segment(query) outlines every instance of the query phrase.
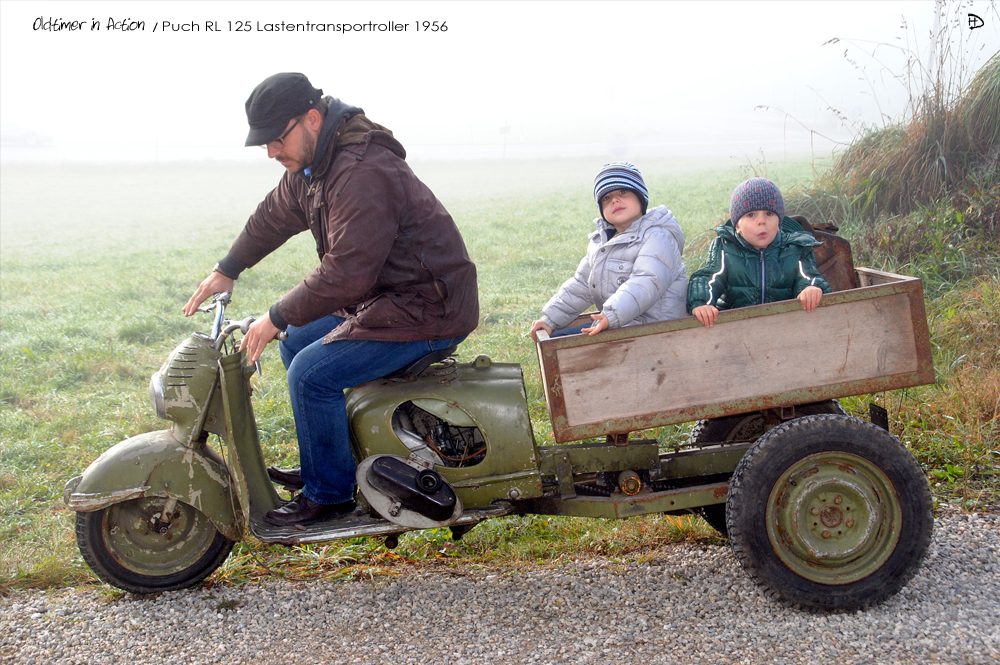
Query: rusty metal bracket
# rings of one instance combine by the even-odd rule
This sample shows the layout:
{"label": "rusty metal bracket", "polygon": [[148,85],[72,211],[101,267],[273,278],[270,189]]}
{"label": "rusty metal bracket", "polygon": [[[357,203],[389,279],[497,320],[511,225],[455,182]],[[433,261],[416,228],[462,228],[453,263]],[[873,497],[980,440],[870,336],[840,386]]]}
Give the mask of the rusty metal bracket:
{"label": "rusty metal bracket", "polygon": [[576,494],[573,482],[572,466],[568,454],[564,454],[556,457],[556,473],[559,484],[560,495],[564,498],[574,497]]}
{"label": "rusty metal bracket", "polygon": [[630,433],[626,432],[627,433],[607,434],[606,441],[608,444],[612,444],[617,447],[623,447],[628,445]]}

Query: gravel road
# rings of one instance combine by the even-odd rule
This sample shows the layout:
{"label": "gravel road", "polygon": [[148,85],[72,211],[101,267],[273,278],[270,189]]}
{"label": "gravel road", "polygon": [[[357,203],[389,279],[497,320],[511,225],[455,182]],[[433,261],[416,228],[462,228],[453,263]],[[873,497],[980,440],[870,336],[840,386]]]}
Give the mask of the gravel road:
{"label": "gravel road", "polygon": [[918,575],[902,592],[879,607],[856,613],[815,613],[793,608],[767,597],[746,579],[727,547],[678,544],[664,547],[645,563],[623,564],[602,558],[506,570],[468,569],[458,573],[406,571],[403,575],[371,581],[254,584],[233,588],[214,586],[143,599],[134,595],[111,601],[97,588],[19,593],[0,599],[0,663],[385,663],[389,664],[610,663],[838,663],[975,664],[1000,662],[1000,514],[952,515],[937,518],[930,552]]}

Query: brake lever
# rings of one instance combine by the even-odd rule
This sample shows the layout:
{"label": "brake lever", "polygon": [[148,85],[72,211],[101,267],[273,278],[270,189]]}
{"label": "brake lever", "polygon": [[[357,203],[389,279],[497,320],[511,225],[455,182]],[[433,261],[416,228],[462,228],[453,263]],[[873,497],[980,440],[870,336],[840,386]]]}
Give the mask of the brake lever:
{"label": "brake lever", "polygon": [[[240,322],[240,329],[243,334],[246,334],[250,326],[255,320],[253,317],[249,317]],[[279,341],[286,341],[289,336],[287,331],[280,331],[275,335],[275,339]],[[255,370],[258,376],[262,377],[262,367],[259,359],[255,361]]]}

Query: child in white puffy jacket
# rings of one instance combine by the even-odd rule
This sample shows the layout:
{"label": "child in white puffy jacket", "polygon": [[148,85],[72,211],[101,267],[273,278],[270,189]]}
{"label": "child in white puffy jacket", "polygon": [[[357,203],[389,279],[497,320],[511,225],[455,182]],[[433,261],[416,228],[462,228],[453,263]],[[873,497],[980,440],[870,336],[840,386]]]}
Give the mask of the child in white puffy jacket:
{"label": "child in white puffy jacket", "polygon": [[[604,330],[677,318],[686,316],[687,275],[681,258],[685,239],[676,218],[664,205],[647,211],[648,193],[640,172],[634,165],[624,162],[604,164],[595,179],[594,194],[602,217],[594,219],[597,230],[591,234],[586,257],[580,263],[574,276],[565,282],[543,308],[542,317],[531,325],[530,334],[535,340],[537,330],[544,330],[552,337],[583,332],[594,335]],[[591,305],[596,306],[600,313],[591,314],[592,323],[564,328]]]}

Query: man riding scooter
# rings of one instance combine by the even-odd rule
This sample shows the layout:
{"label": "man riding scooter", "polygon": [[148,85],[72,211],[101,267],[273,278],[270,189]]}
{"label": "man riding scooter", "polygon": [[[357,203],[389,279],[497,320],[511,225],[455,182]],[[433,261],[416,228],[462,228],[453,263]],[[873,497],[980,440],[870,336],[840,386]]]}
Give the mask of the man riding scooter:
{"label": "man riding scooter", "polygon": [[278,344],[285,364],[300,453],[301,470],[268,469],[273,480],[303,488],[293,501],[267,513],[266,520],[275,525],[297,525],[347,514],[354,510],[355,463],[351,454],[344,390],[392,373],[433,352],[457,345],[478,325],[477,274],[455,222],[427,186],[417,179],[405,161],[405,151],[389,130],[369,120],[360,109],[323,94],[301,73],[279,73],[258,84],[245,104],[250,129],[245,146],[259,146],[287,169],[276,188],[260,203],[229,250],[198,287],[182,310],[190,317],[211,294],[232,290],[235,280],[294,235],[309,229],[315,238],[320,263],[313,272],[284,295],[250,326],[240,345],[250,363],[256,362],[269,342],[284,329],[289,339]]}

